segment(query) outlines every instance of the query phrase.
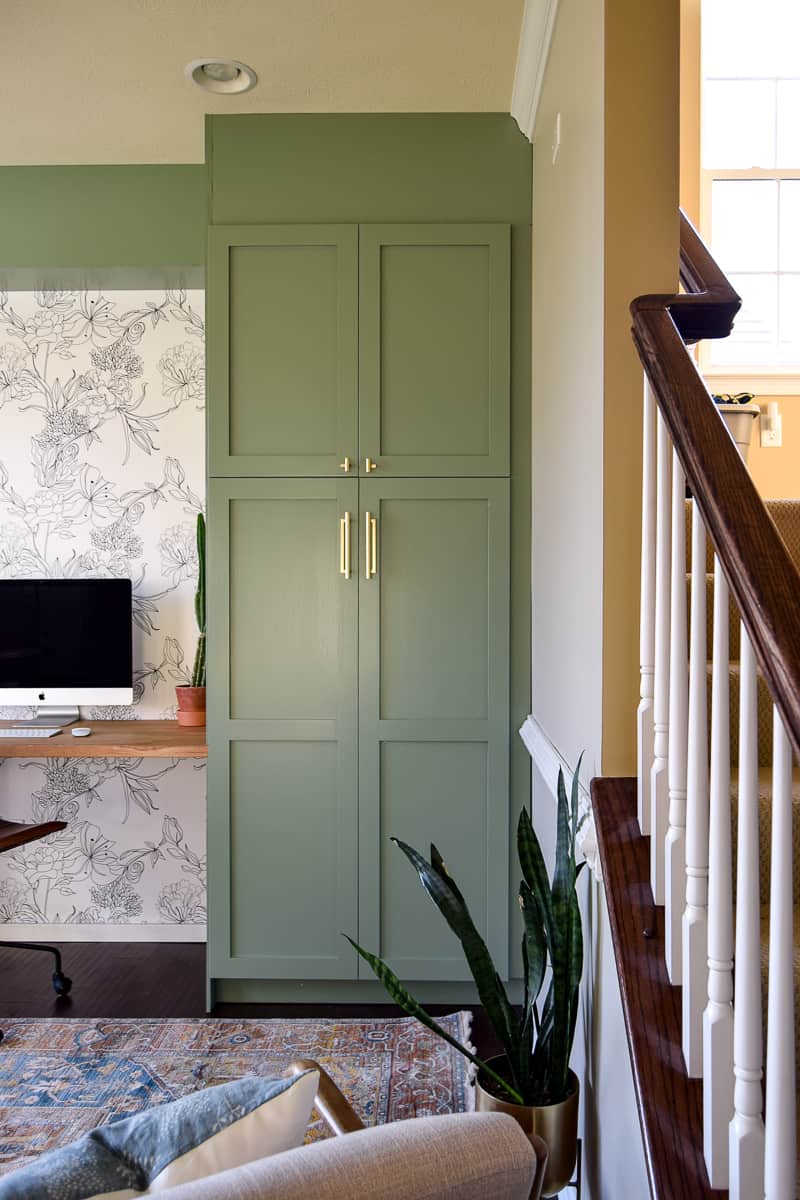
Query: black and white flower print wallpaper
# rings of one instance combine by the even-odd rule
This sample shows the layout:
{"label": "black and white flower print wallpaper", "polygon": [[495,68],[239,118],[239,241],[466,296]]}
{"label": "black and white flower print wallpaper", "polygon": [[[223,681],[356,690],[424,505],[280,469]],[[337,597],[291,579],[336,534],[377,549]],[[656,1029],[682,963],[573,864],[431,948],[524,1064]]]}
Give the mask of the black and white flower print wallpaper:
{"label": "black and white flower print wallpaper", "polygon": [[[134,704],[130,707],[84,711],[84,718],[168,718],[175,714],[174,684],[188,682],[196,636],[192,598],[197,565],[194,535],[196,516],[204,504],[204,417],[205,395],[203,293],[199,291],[135,292],[0,292],[0,578],[129,577],[134,585]],[[0,926],[10,927],[61,926],[62,937],[106,939],[115,925],[123,937],[202,938],[205,920],[205,768],[198,760],[0,759],[0,813],[8,819],[66,820],[65,831],[0,857]],[[0,717],[27,715],[27,710],[5,708]]]}

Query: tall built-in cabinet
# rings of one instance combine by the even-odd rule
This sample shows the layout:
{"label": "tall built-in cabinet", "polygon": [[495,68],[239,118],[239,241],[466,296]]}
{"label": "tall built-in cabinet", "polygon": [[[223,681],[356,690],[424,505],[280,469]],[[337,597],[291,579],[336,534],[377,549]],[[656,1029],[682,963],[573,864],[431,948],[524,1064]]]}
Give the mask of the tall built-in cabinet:
{"label": "tall built-in cabinet", "polygon": [[219,996],[341,995],[342,982],[372,979],[342,935],[344,931],[382,955],[403,979],[438,984],[469,979],[457,942],[438,918],[391,835],[426,850],[431,841],[442,847],[503,976],[509,976],[509,899],[512,573],[510,484],[512,311],[511,230],[509,221],[324,221],[212,222],[208,256],[209,416],[209,977]]}

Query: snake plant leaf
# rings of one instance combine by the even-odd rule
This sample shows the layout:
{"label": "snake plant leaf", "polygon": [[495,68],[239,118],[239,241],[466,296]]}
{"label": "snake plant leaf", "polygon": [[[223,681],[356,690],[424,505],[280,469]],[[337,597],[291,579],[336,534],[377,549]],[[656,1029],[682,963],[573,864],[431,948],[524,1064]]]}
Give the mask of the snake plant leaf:
{"label": "snake plant leaf", "polygon": [[457,1041],[414,999],[388,965],[382,959],[363,948],[347,935],[344,935],[362,959],[366,961],[386,990],[391,999],[407,1014],[415,1018],[462,1054],[497,1083],[511,1098],[514,1102],[520,1104],[524,1102],[521,1094],[472,1051]]}
{"label": "snake plant leaf", "polygon": [[500,1039],[513,1071],[518,1060],[519,1042],[519,1023],[485,944],[473,922],[466,903],[452,889],[449,876],[444,880],[432,865],[412,847],[396,838],[391,838],[416,870],[424,888],[460,941],[483,1006],[492,1026]]}
{"label": "snake plant leaf", "polygon": [[570,1019],[568,1045],[570,1048],[573,1043],[579,1003],[579,987],[583,969],[583,943],[580,908],[577,893],[573,891],[570,906],[571,930],[571,951],[570,976],[571,996]]}
{"label": "snake plant leaf", "polygon": [[541,906],[543,922],[548,942],[551,940],[553,919],[549,878],[538,838],[533,828],[527,809],[523,808],[520,814],[517,831],[517,850],[523,876],[537,903]]}
{"label": "snake plant leaf", "polygon": [[583,751],[579,757],[573,776],[571,791],[571,830],[573,842],[573,854],[574,852],[574,838],[578,828],[579,788],[579,780],[583,756]]}
{"label": "snake plant leaf", "polygon": [[534,1004],[539,996],[545,975],[547,955],[547,944],[540,910],[527,883],[523,879],[520,883],[519,893],[525,930],[523,941],[524,959],[526,966],[525,980],[528,991],[528,1004]]}
{"label": "snake plant leaf", "polygon": [[554,1016],[549,1081],[554,1101],[562,1099],[567,1086],[568,1064],[571,1045],[569,1038],[573,986],[571,980],[572,948],[572,928],[571,901],[574,896],[575,874],[570,809],[564,781],[563,770],[559,769],[557,793],[557,825],[555,865],[552,890],[553,936],[549,946],[553,976],[553,998]]}
{"label": "snake plant leaf", "polygon": [[435,845],[432,842],[430,847],[431,857],[431,865],[444,883],[448,884],[455,897],[459,900],[466,906],[466,902],[455,881],[448,870],[442,856]]}

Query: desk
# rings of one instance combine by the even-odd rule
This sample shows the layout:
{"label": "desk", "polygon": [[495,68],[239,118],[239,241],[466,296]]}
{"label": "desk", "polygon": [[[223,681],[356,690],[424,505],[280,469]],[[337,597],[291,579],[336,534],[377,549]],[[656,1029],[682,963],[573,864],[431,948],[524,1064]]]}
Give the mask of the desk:
{"label": "desk", "polygon": [[[173,720],[131,720],[125,721],[77,721],[78,726],[91,728],[91,736],[76,737],[71,734],[72,725],[50,738],[27,737],[22,729],[19,738],[3,738],[0,742],[0,759],[13,758],[39,759],[44,758],[132,758],[154,757],[175,758],[199,758],[207,756],[206,732],[204,727],[183,727]],[[14,726],[15,721],[0,721],[0,727],[7,728]]]}

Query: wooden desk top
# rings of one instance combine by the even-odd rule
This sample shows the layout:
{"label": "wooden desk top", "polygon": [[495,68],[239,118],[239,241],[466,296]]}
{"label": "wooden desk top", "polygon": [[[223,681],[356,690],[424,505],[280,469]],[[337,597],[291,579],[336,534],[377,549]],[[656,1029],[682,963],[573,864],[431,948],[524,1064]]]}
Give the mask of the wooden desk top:
{"label": "wooden desk top", "polygon": [[[206,731],[204,727],[182,727],[174,720],[80,721],[76,725],[91,728],[91,736],[73,737],[70,726],[49,738],[26,737],[22,729],[19,738],[0,738],[0,758],[125,758],[132,757],[199,758],[207,756]],[[14,721],[0,721],[0,727],[7,728],[14,726]]]}

